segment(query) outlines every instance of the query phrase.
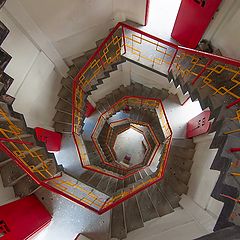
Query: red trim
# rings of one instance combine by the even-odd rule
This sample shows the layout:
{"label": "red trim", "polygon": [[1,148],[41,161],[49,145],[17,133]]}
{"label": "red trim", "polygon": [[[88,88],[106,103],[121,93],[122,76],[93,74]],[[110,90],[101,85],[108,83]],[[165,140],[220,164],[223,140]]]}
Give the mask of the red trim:
{"label": "red trim", "polygon": [[60,195],[71,201],[75,202],[75,203],[87,208],[90,210],[94,211],[96,213],[100,213],[96,209],[76,199],[70,195],[66,194],[66,193],[59,190],[41,181],[20,161],[17,158],[11,151],[0,142],[0,149],[1,149],[18,164],[34,181],[39,185],[46,188],[47,189],[52,192]]}
{"label": "red trim", "polygon": [[222,56],[216,55],[209,53],[200,51],[193,49],[188,48],[180,46],[178,46],[178,49],[183,51],[186,52],[196,55],[199,55],[210,59],[213,60],[220,62],[224,62],[224,63],[233,65],[239,67],[240,67],[240,61],[239,61],[235,59],[230,58]]}
{"label": "red trim", "polygon": [[176,56],[178,52],[178,47],[175,51],[172,59],[168,69],[168,73],[170,73],[171,68]]}
{"label": "red trim", "polygon": [[122,27],[122,31],[123,37],[122,35],[123,39],[124,49],[124,53],[122,54],[125,54],[127,50],[126,49],[126,43],[125,34],[123,26]]}
{"label": "red trim", "polygon": [[146,0],[146,6],[145,13],[145,17],[144,26],[146,26],[148,22],[149,16],[150,2],[150,0]]}
{"label": "red trim", "polygon": [[157,41],[162,43],[168,46],[172,47],[176,49],[178,49],[178,45],[175,44],[159,38],[143,31],[139,29],[133,27],[125,23],[121,22],[120,24],[124,27],[128,29],[143,35]]}
{"label": "red trim", "polygon": [[8,139],[4,138],[0,138],[0,142],[9,142],[23,144],[27,145],[31,145],[32,147],[33,144],[34,143],[20,140]]}
{"label": "red trim", "polygon": [[193,86],[196,82],[207,68],[213,61],[212,59],[209,59],[207,63],[204,67],[199,73],[197,77],[193,80],[192,79],[192,84]]}
{"label": "red trim", "polygon": [[60,175],[56,176],[53,177],[45,180],[42,181],[44,182],[48,182],[52,180],[57,179],[62,177],[62,173],[61,171]]}
{"label": "red trim", "polygon": [[239,152],[240,150],[240,148],[232,148],[231,147],[230,152]]}
{"label": "red trim", "polygon": [[240,203],[240,199],[237,199],[232,197],[228,195],[222,194],[219,195],[234,201],[238,203]]}
{"label": "red trim", "polygon": [[226,106],[227,109],[228,107],[228,109],[237,104],[240,103],[240,98],[238,99]]}

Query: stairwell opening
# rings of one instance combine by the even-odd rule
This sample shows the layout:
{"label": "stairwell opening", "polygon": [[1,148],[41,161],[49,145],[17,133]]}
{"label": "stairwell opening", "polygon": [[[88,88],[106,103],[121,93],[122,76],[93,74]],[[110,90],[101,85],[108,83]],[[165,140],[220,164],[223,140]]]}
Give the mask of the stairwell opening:
{"label": "stairwell opening", "polygon": [[126,166],[132,166],[136,164],[138,164],[142,162],[144,158],[144,155],[147,149],[147,145],[143,135],[132,128],[130,127],[129,129],[118,135],[114,146],[114,150],[115,150],[118,161],[122,164]]}
{"label": "stairwell opening", "polygon": [[165,1],[153,0],[149,0],[148,17],[147,21],[147,25],[143,28],[143,30],[151,33],[157,36],[169,41],[169,40],[172,41],[171,37],[171,33],[174,25],[175,20],[177,16],[178,10],[180,6],[181,0],[169,0]]}

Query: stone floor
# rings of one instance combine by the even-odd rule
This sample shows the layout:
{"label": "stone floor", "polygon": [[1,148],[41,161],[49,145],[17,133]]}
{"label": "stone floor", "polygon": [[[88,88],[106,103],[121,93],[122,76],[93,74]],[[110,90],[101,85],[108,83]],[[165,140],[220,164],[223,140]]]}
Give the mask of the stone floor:
{"label": "stone floor", "polygon": [[110,211],[100,216],[84,208],[73,203],[58,195],[52,193],[44,189],[40,189],[35,193],[41,202],[45,205],[48,210],[52,215],[52,220],[50,224],[33,239],[36,240],[74,240],[76,236],[80,233],[85,233],[83,234],[91,239],[104,240],[108,239],[109,229]]}
{"label": "stone floor", "polygon": [[127,155],[131,157],[130,164],[130,166],[141,163],[143,161],[144,157],[145,150],[143,145],[142,142],[144,139],[143,135],[131,128],[126,131],[118,135],[118,136],[115,143],[114,149],[116,153],[119,162],[123,161],[124,157]]}

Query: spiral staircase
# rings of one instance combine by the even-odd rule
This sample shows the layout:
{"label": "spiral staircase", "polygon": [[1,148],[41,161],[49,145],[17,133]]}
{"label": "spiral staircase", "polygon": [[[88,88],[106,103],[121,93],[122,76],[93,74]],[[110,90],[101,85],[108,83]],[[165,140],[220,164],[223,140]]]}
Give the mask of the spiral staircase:
{"label": "spiral staircase", "polygon": [[[166,78],[185,93],[189,93],[192,101],[198,100],[203,110],[209,107],[213,121],[210,132],[216,132],[210,148],[217,148],[218,152],[210,168],[222,172],[211,196],[225,203],[214,230],[216,230],[240,224],[239,191],[240,187],[238,179],[239,173],[239,109],[240,83],[239,74],[240,61],[181,47],[150,35],[138,29],[133,22],[117,23],[105,39],[99,40],[96,44],[96,48],[86,51],[84,55],[74,59],[67,78],[62,79],[62,88],[58,94],[59,100],[56,106],[56,114],[54,118],[54,127],[56,131],[65,134],[72,134],[84,172],[74,176],[57,163],[53,154],[48,153],[43,143],[37,141],[34,130],[27,127],[23,116],[12,109],[13,98],[7,95],[7,91],[13,81],[4,71],[11,57],[1,48],[0,66],[1,70],[0,89],[0,132],[1,136],[0,147],[0,173],[5,187],[13,186],[16,196],[22,197],[32,194],[41,187],[60,195],[98,214],[111,210],[111,238],[123,239],[127,237],[127,233],[142,227],[146,221],[172,213],[179,205],[181,195],[187,192],[195,146],[191,139],[172,139],[172,131],[165,114],[163,101],[170,95],[166,89],[151,88],[133,81],[128,85],[122,85],[111,93],[103,97],[96,104],[99,116],[90,138],[84,138],[84,129],[89,128],[85,116],[88,98],[93,92],[98,90],[98,86],[111,80],[111,72],[116,71],[119,65],[129,61]],[[140,133],[144,138],[146,150],[142,161],[135,165],[126,164],[123,159],[118,159],[114,150],[114,146],[118,135],[131,128]],[[0,41],[7,37],[7,28]]]}

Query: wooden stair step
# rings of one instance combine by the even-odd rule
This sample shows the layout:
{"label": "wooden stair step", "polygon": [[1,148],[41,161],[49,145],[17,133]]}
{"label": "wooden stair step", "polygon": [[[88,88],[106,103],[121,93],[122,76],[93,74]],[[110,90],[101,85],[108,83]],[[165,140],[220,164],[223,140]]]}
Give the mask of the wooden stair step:
{"label": "wooden stair step", "polygon": [[147,191],[148,190],[144,190],[136,195],[140,208],[143,221],[145,222],[155,218],[159,216],[151,200]]}
{"label": "wooden stair step", "polygon": [[157,185],[160,189],[162,193],[166,196],[167,199],[170,203],[172,207],[172,208],[176,208],[179,207],[179,203],[181,199],[181,198],[178,194],[173,191],[171,187],[167,184],[164,184],[161,180]]}
{"label": "wooden stair step", "polygon": [[103,176],[101,180],[97,186],[97,189],[100,191],[105,193],[108,185],[108,183],[111,179],[111,178],[107,176]]}
{"label": "wooden stair step", "polygon": [[85,183],[89,181],[87,180],[91,180],[90,179],[94,174],[94,172],[89,170],[86,170],[85,172],[81,174],[78,178],[79,181],[83,181]]}
{"label": "wooden stair step", "polygon": [[159,215],[159,216],[163,216],[170,213],[174,211],[172,207],[168,201],[160,191],[156,185],[153,185],[147,189],[152,202],[156,209]]}
{"label": "wooden stair step", "polygon": [[54,123],[54,128],[56,132],[65,133],[71,133],[72,131],[72,125],[68,124],[60,123]]}
{"label": "wooden stair step", "polygon": [[124,205],[123,203],[118,205],[112,209],[111,218],[111,236],[112,238],[123,239],[127,237],[127,231],[125,219],[124,210]]}
{"label": "wooden stair step", "polygon": [[96,187],[98,185],[101,180],[103,175],[99,173],[95,173],[87,182],[87,184],[93,187]]}
{"label": "wooden stair step", "polygon": [[84,55],[82,56],[81,56],[72,60],[74,65],[76,66],[78,70],[81,70],[87,62],[88,60],[86,56]]}
{"label": "wooden stair step", "polygon": [[56,110],[67,113],[67,114],[72,115],[72,103],[70,103],[62,99],[59,99],[55,107]]}
{"label": "wooden stair step", "polygon": [[1,175],[4,188],[5,187],[13,186],[17,181],[18,181],[26,175],[25,171],[22,170],[15,162],[16,161],[10,161],[10,162],[3,166],[0,170]]}
{"label": "wooden stair step", "polygon": [[79,71],[79,70],[75,65],[71,65],[73,66],[70,66],[70,70],[68,71],[68,75],[72,77],[73,78],[75,78]]}
{"label": "wooden stair step", "polygon": [[195,144],[192,139],[185,139],[177,138],[173,138],[172,141],[172,145],[181,147],[186,148],[190,148],[194,149],[195,148]]}
{"label": "wooden stair step", "polygon": [[175,156],[179,156],[186,159],[192,159],[194,155],[195,151],[194,149],[188,149],[186,152],[186,149],[181,147],[172,145],[171,147],[171,151]]}
{"label": "wooden stair step", "polygon": [[112,178],[109,182],[106,190],[106,194],[111,196],[111,195],[115,193],[117,185],[118,180],[116,178]]}
{"label": "wooden stair step", "polygon": [[137,201],[136,197],[134,195],[133,197],[129,199],[124,202],[125,211],[125,215],[127,230],[127,232],[130,232],[142,227],[144,227],[143,221],[142,218],[139,207]]}
{"label": "wooden stair step", "polygon": [[53,120],[55,122],[67,124],[70,124],[71,126],[72,122],[72,116],[66,113],[61,112],[57,112],[54,117]]}
{"label": "wooden stair step", "polygon": [[15,194],[17,197],[21,197],[21,198],[32,194],[41,187],[29,176],[26,176],[19,181],[13,186]]}

